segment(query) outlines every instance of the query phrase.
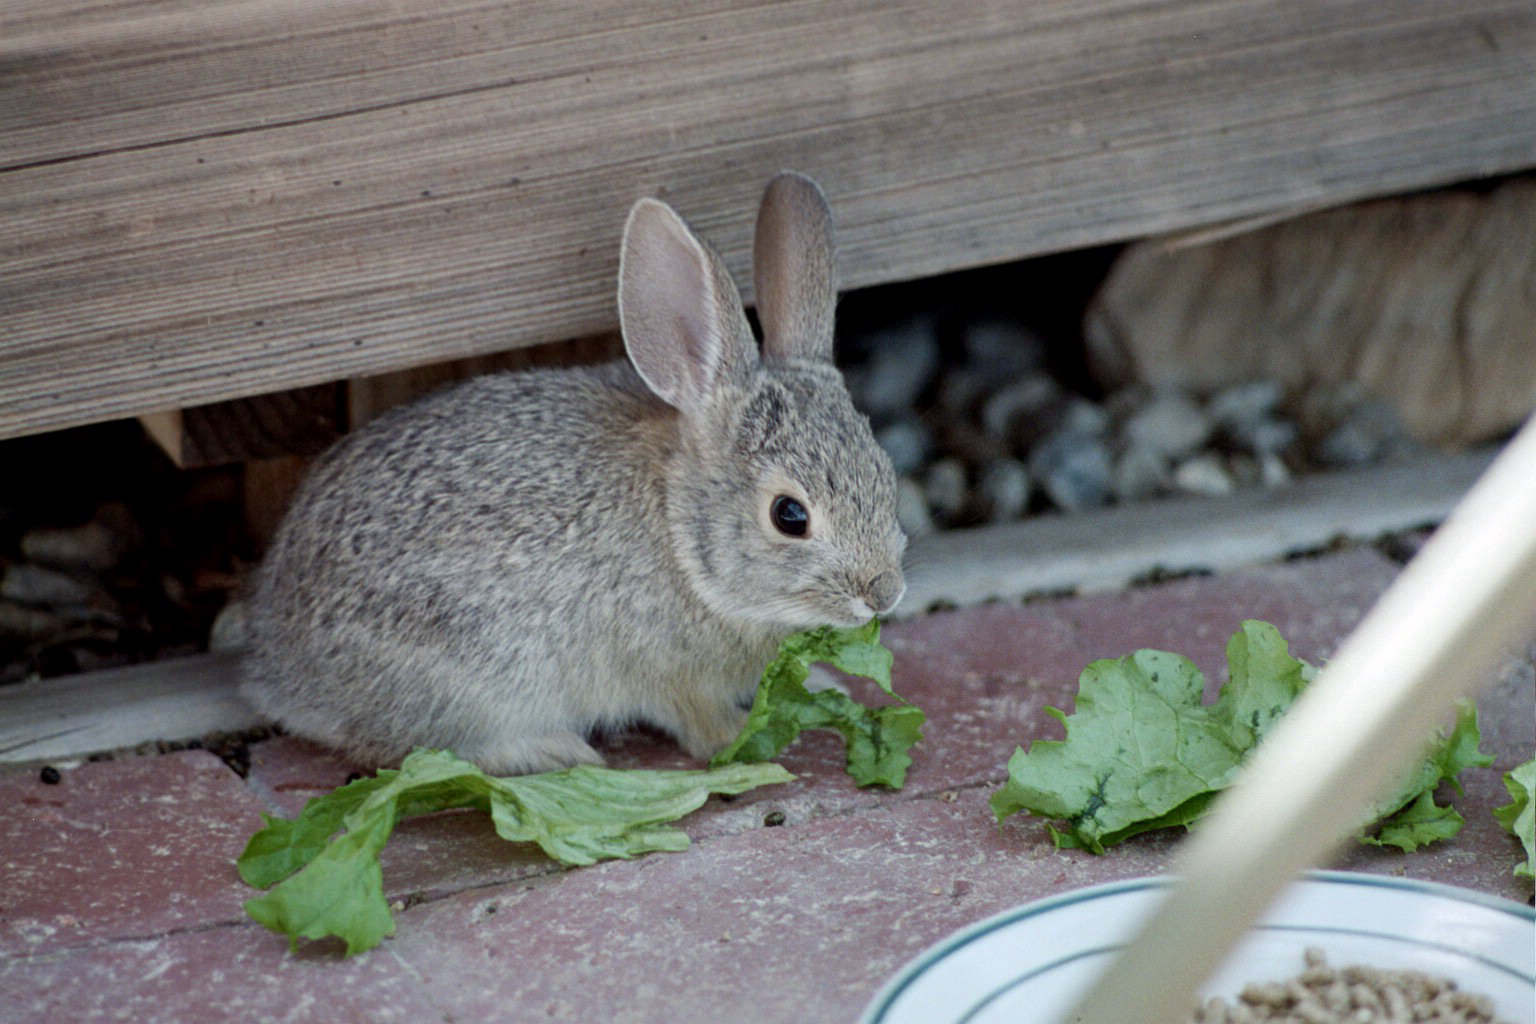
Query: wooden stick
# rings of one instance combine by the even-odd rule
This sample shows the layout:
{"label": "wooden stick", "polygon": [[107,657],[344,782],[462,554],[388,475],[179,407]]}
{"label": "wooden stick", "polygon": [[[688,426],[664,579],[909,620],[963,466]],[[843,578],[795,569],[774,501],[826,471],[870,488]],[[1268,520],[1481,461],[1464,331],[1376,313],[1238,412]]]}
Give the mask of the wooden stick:
{"label": "wooden stick", "polygon": [[1433,727],[1444,719],[1455,700],[1473,693],[1517,644],[1536,635],[1536,421],[1534,417],[1511,442],[1366,617],[1256,753],[1239,779],[1182,847],[1170,868],[1177,881],[1128,947],[1115,960],[1063,1024],[1175,1024],[1189,1019],[1197,987],[1218,967],[1244,932],[1300,870],[1318,864],[1357,828],[1373,802],[1422,752]]}

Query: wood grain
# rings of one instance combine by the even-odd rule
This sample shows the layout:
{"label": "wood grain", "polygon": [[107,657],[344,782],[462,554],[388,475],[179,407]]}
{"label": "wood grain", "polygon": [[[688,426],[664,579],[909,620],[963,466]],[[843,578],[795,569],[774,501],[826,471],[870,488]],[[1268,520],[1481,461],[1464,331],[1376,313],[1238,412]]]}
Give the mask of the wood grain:
{"label": "wood grain", "polygon": [[262,724],[262,718],[238,695],[240,655],[232,653],[202,655],[24,683],[0,690],[0,766],[83,756],[93,752],[133,747],[154,740],[185,740],[220,731],[240,731]]}
{"label": "wood grain", "polygon": [[322,384],[139,416],[140,423],[179,468],[225,465],[254,459],[318,454],[340,437],[343,413],[338,384]]}
{"label": "wood grain", "polygon": [[514,350],[397,371],[347,382],[347,418],[350,429],[355,429],[388,409],[470,377],[498,371],[527,369],[546,366],[565,366],[597,363],[621,358],[624,352],[621,335],[615,331],[583,339],[532,346]]}
{"label": "wood grain", "polygon": [[1536,165],[1536,9],[1526,0],[1411,0],[926,2],[838,2],[466,0],[8,0],[0,9],[0,437],[398,369],[611,330],[619,228],[634,197],[663,194],[717,243],[740,276],[757,192],[774,170],[793,165],[823,182],[841,224],[843,285],[872,284],[1280,210],[1324,205]]}

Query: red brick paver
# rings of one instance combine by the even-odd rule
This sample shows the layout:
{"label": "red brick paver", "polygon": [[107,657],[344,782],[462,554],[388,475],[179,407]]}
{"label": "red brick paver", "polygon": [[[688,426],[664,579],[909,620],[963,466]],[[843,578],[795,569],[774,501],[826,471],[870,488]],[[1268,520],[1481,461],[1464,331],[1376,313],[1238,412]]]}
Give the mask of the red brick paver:
{"label": "red brick paver", "polygon": [[218,758],[200,750],[157,757],[85,765],[63,772],[57,785],[43,784],[36,773],[0,777],[0,956],[41,952],[241,920],[250,890],[240,881],[232,863],[260,823],[258,801]]}
{"label": "red brick paver", "polygon": [[[782,758],[797,781],[711,804],[682,823],[696,841],[688,852],[566,871],[495,838],[488,823],[469,813],[404,822],[385,854],[385,886],[415,904],[397,915],[399,935],[368,955],[343,961],[324,943],[290,955],[283,940],[243,920],[232,862],[264,806],[292,813],[309,797],[342,782],[352,767],[296,740],[279,739],[256,746],[245,784],[208,755],[187,754],[81,767],[52,788],[27,775],[0,780],[0,1013],[0,1021],[530,1020],[819,1022],[850,1020],[902,962],[958,927],[1044,894],[1160,871],[1178,835],[1141,836],[1101,857],[1052,849],[1039,822],[1017,819],[997,829],[985,803],[1015,745],[1060,733],[1043,706],[1068,707],[1085,663],[1149,645],[1188,653],[1219,685],[1225,641],[1243,616],[1273,621],[1302,658],[1323,661],[1397,571],[1368,549],[1212,578],[1183,580],[1124,593],[968,609],[888,627],[898,690],[926,709],[930,723],[904,792],[860,791],[842,774],[840,747],[830,736],[808,736]],[[1530,890],[1509,874],[1518,848],[1486,812],[1505,799],[1498,775],[1536,747],[1536,685],[1527,664],[1508,673],[1482,698],[1486,742],[1500,763],[1466,775],[1467,794],[1454,801],[1469,821],[1458,839],[1411,855],[1352,848],[1342,867],[1450,882],[1521,900]],[[615,765],[686,766],[688,761],[664,738],[637,734],[604,745]]]}

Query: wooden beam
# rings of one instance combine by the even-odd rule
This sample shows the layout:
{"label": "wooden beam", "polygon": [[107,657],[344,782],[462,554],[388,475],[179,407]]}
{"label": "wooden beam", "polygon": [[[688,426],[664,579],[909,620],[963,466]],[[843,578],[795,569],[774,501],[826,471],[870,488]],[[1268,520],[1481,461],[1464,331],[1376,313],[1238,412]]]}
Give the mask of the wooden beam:
{"label": "wooden beam", "polygon": [[[1341,537],[1366,541],[1390,532],[1440,522],[1493,457],[1483,451],[1303,478],[1291,487],[1275,491],[1246,491],[1222,499],[1170,499],[1072,516],[1040,516],[1005,525],[937,534],[914,541],[908,593],[895,613],[902,618],[920,614],[936,603],[959,605],[1075,590],[1115,590],[1158,570],[1225,570],[1272,561],[1292,552],[1317,549]],[[214,731],[234,731],[260,725],[261,719],[238,695],[238,654],[217,653],[0,688],[0,766],[69,757],[156,740],[183,740]]]}
{"label": "wooden beam", "polygon": [[314,460],[312,456],[294,455],[252,460],[243,464],[241,470],[245,529],[259,553],[267,549],[295,493],[308,474]]}
{"label": "wooden beam", "polygon": [[146,413],[137,417],[145,432],[171,460],[177,468],[186,468],[184,448],[184,440],[182,410],[171,409]]}
{"label": "wooden beam", "polygon": [[743,273],[756,192],[774,170],[795,166],[823,181],[841,223],[843,284],[855,287],[1287,209],[1311,207],[1536,166],[1536,8],[1527,0],[1224,0],[1007,2],[686,0],[534,0],[490,7],[475,0],[162,0],[15,0],[0,11],[0,437],[398,369],[611,329],[618,236],[627,205],[644,193],[671,198]]}
{"label": "wooden beam", "polygon": [[0,690],[0,765],[79,757],[96,752],[132,747],[154,740],[180,741],[222,731],[239,731],[262,724],[263,720],[238,694],[240,655],[220,652],[19,684]]}
{"label": "wooden beam", "polygon": [[278,456],[319,454],[341,435],[343,413],[339,385],[324,384],[139,416],[142,426],[179,468],[189,468],[222,465]]}

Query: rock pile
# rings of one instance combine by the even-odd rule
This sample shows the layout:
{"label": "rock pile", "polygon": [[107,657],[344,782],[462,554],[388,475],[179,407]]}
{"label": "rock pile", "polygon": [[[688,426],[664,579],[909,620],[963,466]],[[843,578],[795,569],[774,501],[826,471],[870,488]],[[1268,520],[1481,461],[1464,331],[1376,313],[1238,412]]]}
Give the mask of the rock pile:
{"label": "rock pile", "polygon": [[[0,467],[17,484],[0,499],[0,685],[109,667],[202,649],[212,617],[238,582],[240,509],[232,476],[218,473],[174,474],[148,446],[124,438],[134,431],[89,429],[10,442]],[[25,448],[24,458],[10,454]]]}
{"label": "rock pile", "polygon": [[1405,456],[1416,449],[1391,407],[1349,383],[1313,387],[1298,395],[1287,395],[1278,382],[1262,379],[1231,385],[1204,396],[1176,386],[1128,386],[1100,396],[1074,388],[1052,367],[1047,344],[1029,328],[992,317],[964,323],[947,345],[930,318],[919,315],[908,322],[848,339],[855,359],[846,372],[855,403],[870,415],[877,437],[899,473],[899,515],[913,537],[939,529],[1005,521],[1050,508],[1067,513],[1179,493],[1219,496],[1241,487],[1277,487],[1310,469],[1351,467]]}

